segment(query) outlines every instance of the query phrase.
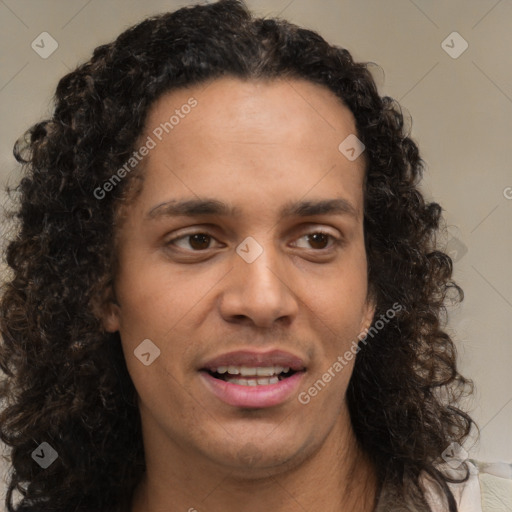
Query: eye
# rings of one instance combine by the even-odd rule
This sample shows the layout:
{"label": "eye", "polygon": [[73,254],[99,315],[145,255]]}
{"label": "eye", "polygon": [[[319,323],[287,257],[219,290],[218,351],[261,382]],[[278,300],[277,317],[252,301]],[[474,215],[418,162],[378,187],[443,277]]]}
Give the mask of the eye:
{"label": "eye", "polygon": [[[215,239],[210,235],[206,233],[200,232],[195,233],[191,233],[180,236],[170,240],[167,243],[167,245],[174,245],[187,250],[192,248],[195,252],[205,250],[210,248],[210,242]],[[183,246],[176,242],[183,241]]]}
{"label": "eye", "polygon": [[[324,250],[332,247],[341,243],[341,241],[329,233],[322,231],[314,231],[316,232],[309,233],[299,238],[299,240],[306,239],[310,246],[311,247],[316,250]],[[333,241],[328,247],[329,239]]]}
{"label": "eye", "polygon": [[[205,251],[212,248],[210,244],[216,239],[210,234],[203,232],[196,232],[181,235],[172,239],[167,242],[167,246],[174,246],[187,251],[198,252]],[[301,248],[310,249],[317,251],[324,251],[341,244],[342,241],[330,233],[322,231],[316,231],[305,234],[297,240],[305,240],[309,246],[301,245],[296,242],[294,246]]]}

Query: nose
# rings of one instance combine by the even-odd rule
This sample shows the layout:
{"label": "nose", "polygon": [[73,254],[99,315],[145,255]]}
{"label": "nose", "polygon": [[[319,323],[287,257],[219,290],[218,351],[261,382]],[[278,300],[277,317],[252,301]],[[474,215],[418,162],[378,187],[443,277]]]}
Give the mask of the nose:
{"label": "nose", "polygon": [[282,325],[289,325],[296,316],[298,311],[298,300],[292,288],[290,267],[291,263],[286,255],[280,254],[278,250],[265,246],[259,257],[250,263],[236,253],[233,256],[234,267],[229,273],[225,282],[225,288],[220,298],[219,308],[221,316],[228,322],[233,323],[249,324],[259,327],[271,327],[278,323]]}

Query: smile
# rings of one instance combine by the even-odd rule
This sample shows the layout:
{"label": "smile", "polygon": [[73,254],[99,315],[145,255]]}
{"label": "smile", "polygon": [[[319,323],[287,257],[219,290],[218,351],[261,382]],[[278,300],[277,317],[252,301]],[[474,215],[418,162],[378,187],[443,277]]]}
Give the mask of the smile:
{"label": "smile", "polygon": [[221,366],[217,368],[213,368],[208,372],[215,378],[234,384],[245,386],[265,386],[275,384],[284,379],[289,377],[296,372],[287,367],[277,366],[257,367],[237,366]]}
{"label": "smile", "polygon": [[216,357],[203,365],[200,369],[199,373],[209,393],[228,405],[244,408],[262,408],[273,407],[284,403],[298,393],[298,388],[306,370],[302,359],[286,352],[274,351],[262,353],[246,351],[238,351]]}

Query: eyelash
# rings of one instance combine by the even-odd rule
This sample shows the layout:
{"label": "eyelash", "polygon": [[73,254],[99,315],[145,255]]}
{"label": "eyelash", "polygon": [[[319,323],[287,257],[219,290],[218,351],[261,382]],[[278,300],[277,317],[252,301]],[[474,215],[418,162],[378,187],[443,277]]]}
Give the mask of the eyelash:
{"label": "eyelash", "polygon": [[[327,248],[321,249],[311,249],[312,251],[320,253],[323,252],[328,252],[333,249],[337,246],[341,246],[343,242],[342,239],[336,237],[330,233],[322,230],[317,229],[313,231],[306,233],[298,239],[317,234],[321,234],[330,238],[332,242]],[[209,237],[215,241],[215,237],[204,231],[197,231],[184,234],[167,241],[166,246],[174,246],[176,241],[184,239],[189,238],[195,235],[205,235]],[[196,253],[200,253],[208,251],[210,248],[200,250],[196,250],[190,249],[190,251]],[[186,251],[188,251],[188,249],[179,248]]]}

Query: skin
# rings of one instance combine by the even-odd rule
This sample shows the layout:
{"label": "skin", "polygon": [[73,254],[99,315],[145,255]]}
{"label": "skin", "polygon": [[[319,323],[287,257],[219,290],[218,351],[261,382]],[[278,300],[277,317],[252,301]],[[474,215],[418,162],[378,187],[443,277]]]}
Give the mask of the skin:
{"label": "skin", "polygon": [[[363,224],[364,156],[350,162],[337,148],[341,141],[356,131],[353,115],[328,89],[302,80],[246,81],[224,77],[208,84],[172,91],[157,100],[150,111],[141,143],[192,96],[199,102],[143,159],[143,188],[127,208],[118,232],[118,266],[114,287],[115,299],[104,307],[105,329],[120,332],[127,366],[138,393],[147,470],[134,495],[131,512],[195,511],[222,512],[247,511],[347,510],[372,511],[377,487],[374,468],[357,446],[344,397],[353,368],[353,359],[306,405],[300,403],[296,394],[276,407],[244,409],[227,405],[211,394],[199,376],[198,365],[220,354],[241,349],[282,349],[302,358],[307,369],[298,391],[307,391],[371,322],[375,306],[368,300],[367,271]],[[240,216],[148,216],[148,212],[166,201],[209,197],[240,208]],[[353,206],[353,213],[280,218],[277,211],[288,201],[333,199],[343,198]],[[161,351],[159,358],[146,367],[133,354],[143,339],[150,339]],[[235,250],[247,236],[253,237],[264,251],[253,263],[246,263]],[[307,237],[319,230],[333,235],[316,241]],[[196,233],[212,235],[204,241],[183,236]]]}

